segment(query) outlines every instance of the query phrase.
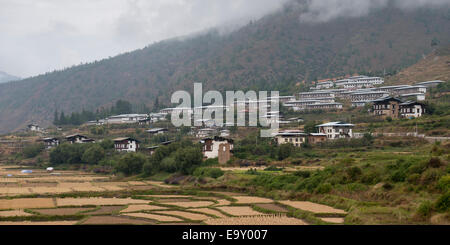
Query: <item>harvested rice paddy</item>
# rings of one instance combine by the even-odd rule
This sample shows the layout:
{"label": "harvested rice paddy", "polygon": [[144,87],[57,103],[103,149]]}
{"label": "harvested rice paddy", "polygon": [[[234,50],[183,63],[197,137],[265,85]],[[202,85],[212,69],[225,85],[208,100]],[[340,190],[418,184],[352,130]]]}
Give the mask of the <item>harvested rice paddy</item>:
{"label": "harvested rice paddy", "polygon": [[278,201],[281,203],[295,208],[298,209],[314,213],[321,213],[342,214],[346,214],[345,210],[338,209],[328,206],[320,204],[310,202],[306,201]]}
{"label": "harvested rice paddy", "polygon": [[258,204],[254,206],[259,207],[263,209],[272,211],[277,212],[284,213],[289,211],[285,208],[275,204]]}
{"label": "harvested rice paddy", "polygon": [[340,224],[344,223],[344,218],[338,217],[326,217],[322,218],[319,218],[323,221],[330,223]]}
{"label": "harvested rice paddy", "polygon": [[127,213],[129,214],[125,214],[128,216],[140,218],[150,219],[163,222],[173,222],[184,221],[180,219],[175,217],[170,216],[153,214],[147,213]]}
{"label": "harvested rice paddy", "polygon": [[188,209],[191,211],[199,212],[212,215],[216,216],[220,218],[222,218],[227,217],[227,216],[220,212],[216,210],[208,208],[195,208],[193,209]]}
{"label": "harvested rice paddy", "polygon": [[232,196],[232,198],[237,200],[236,203],[239,204],[247,204],[264,203],[271,203],[275,202],[271,199],[258,197],[246,196]]}
{"label": "harvested rice paddy", "polygon": [[0,225],[74,225],[79,221],[41,221],[37,222],[31,221],[0,221]]}
{"label": "harvested rice paddy", "polygon": [[250,207],[246,206],[225,206],[221,207],[217,207],[217,208],[226,213],[235,216],[246,216],[265,215],[262,213],[258,212],[254,210]]}
{"label": "harvested rice paddy", "polygon": [[11,210],[9,211],[0,211],[0,217],[8,217],[25,216],[31,216],[32,214],[25,212],[22,210]]}
{"label": "harvested rice paddy", "polygon": [[190,208],[205,207],[210,206],[214,204],[214,202],[208,201],[192,201],[188,202],[171,202],[163,203],[167,205],[177,206],[185,208]]}
{"label": "harvested rice paddy", "polygon": [[86,212],[85,214],[90,215],[98,215],[111,214],[115,212],[118,212],[125,208],[125,206],[103,206],[96,210],[90,212]]}
{"label": "harvested rice paddy", "polygon": [[33,211],[43,215],[74,215],[79,213],[82,212],[88,211],[94,209],[92,208],[55,208],[51,209],[33,209]]}
{"label": "harvested rice paddy", "polygon": [[158,214],[169,215],[178,216],[186,219],[193,220],[199,220],[197,221],[205,220],[210,218],[212,218],[208,216],[203,214],[193,213],[181,211],[163,211],[159,212],[154,212]]}
{"label": "harvested rice paddy", "polygon": [[103,205],[119,205],[136,204],[140,204],[149,203],[149,201],[147,200],[140,200],[128,198],[97,198],[91,197],[93,198],[57,198],[56,200],[57,206],[75,206],[94,205],[98,206]]}
{"label": "harvested rice paddy", "polygon": [[161,210],[165,210],[169,208],[165,207],[164,207],[152,205],[129,205],[126,209],[122,210],[121,213],[125,213],[141,211],[146,211]]}
{"label": "harvested rice paddy", "polygon": [[212,225],[308,225],[304,221],[294,218],[283,216],[269,216],[260,216],[238,217],[232,217],[216,219],[209,219],[204,221],[205,224]]}
{"label": "harvested rice paddy", "polygon": [[86,220],[81,223],[81,224],[86,225],[118,225],[116,224],[124,225],[128,224],[133,225],[151,225],[155,223],[153,222],[144,220],[128,218],[129,217],[109,216],[94,216],[90,217]]}
{"label": "harvested rice paddy", "polygon": [[36,208],[50,208],[55,207],[55,205],[52,198],[19,198],[17,199],[10,199],[12,200],[4,199],[0,199],[0,210],[5,209],[15,209]]}

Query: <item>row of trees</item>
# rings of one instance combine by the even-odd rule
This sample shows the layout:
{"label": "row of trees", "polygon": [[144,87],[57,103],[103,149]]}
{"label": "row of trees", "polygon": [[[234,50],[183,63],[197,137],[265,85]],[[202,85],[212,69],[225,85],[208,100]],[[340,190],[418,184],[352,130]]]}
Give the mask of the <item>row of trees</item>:
{"label": "row of trees", "polygon": [[143,174],[149,176],[159,172],[192,174],[196,168],[202,166],[203,160],[203,156],[200,145],[187,141],[178,142],[158,148],[152,156],[150,156],[140,153],[130,153],[122,154],[114,152],[112,140],[105,140],[99,143],[89,144],[63,144],[53,149],[50,153],[50,163],[54,165],[69,164],[85,164],[111,167],[117,173],[121,173],[127,176],[132,175]]}

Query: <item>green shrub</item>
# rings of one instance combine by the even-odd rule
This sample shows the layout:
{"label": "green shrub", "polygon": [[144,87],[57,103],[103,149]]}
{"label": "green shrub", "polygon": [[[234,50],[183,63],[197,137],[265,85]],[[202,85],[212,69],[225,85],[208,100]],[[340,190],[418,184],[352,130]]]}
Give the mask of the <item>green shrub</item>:
{"label": "green shrub", "polygon": [[216,178],[220,177],[224,175],[224,171],[223,171],[219,168],[214,168],[200,167],[195,169],[193,175],[199,177],[205,177]]}
{"label": "green shrub", "polygon": [[370,184],[375,184],[381,181],[380,174],[374,171],[369,171],[365,173],[361,176],[361,181],[362,183],[372,185]]}
{"label": "green shrub", "polygon": [[127,153],[127,154],[121,157],[115,167],[116,172],[122,173],[126,176],[128,176],[142,173],[144,164],[147,162],[147,158],[143,154],[137,153]]}
{"label": "green shrub", "polygon": [[435,157],[434,157],[430,159],[427,164],[427,167],[434,168],[438,168],[442,166],[443,164],[439,158]]}
{"label": "green shrub", "polygon": [[320,184],[316,189],[315,192],[319,194],[325,194],[331,192],[332,188],[332,185],[329,183],[324,183]]}
{"label": "green shrub", "polygon": [[283,169],[284,168],[279,168],[275,166],[271,165],[273,166],[270,166],[264,169],[264,171],[282,171]]}
{"label": "green shrub", "polygon": [[442,173],[437,169],[429,169],[422,173],[421,178],[421,183],[425,184],[429,184],[436,181],[441,177]]}
{"label": "green shrub", "polygon": [[430,201],[426,201],[422,203],[421,204],[418,208],[416,212],[417,215],[423,218],[429,217],[433,209],[432,203]]}
{"label": "green shrub", "polygon": [[27,146],[23,149],[23,155],[27,158],[31,158],[35,157],[41,153],[45,148],[44,144],[40,143],[38,144],[34,144]]}
{"label": "green shrub", "polygon": [[309,178],[311,174],[311,172],[309,171],[297,171],[293,173],[295,174],[293,175],[304,178]]}
{"label": "green shrub", "polygon": [[450,190],[450,175],[447,174],[447,175],[441,177],[438,182],[438,188],[442,190],[443,191],[445,191]]}
{"label": "green shrub", "polygon": [[175,173],[177,171],[178,167],[176,161],[174,157],[166,157],[161,161],[160,166],[161,170],[170,173]]}
{"label": "green shrub", "polygon": [[100,161],[105,157],[105,153],[103,148],[100,145],[94,144],[86,150],[83,154],[82,157],[82,161],[88,164],[96,164]]}
{"label": "green shrub", "polygon": [[401,182],[405,181],[406,177],[406,173],[405,175],[404,171],[400,170],[397,170],[395,171],[391,174],[390,179],[391,180],[394,182]]}
{"label": "green shrub", "polygon": [[420,174],[415,173],[410,175],[407,178],[408,183],[413,184],[418,184],[419,181],[421,176],[420,175]]}
{"label": "green shrub", "polygon": [[347,168],[345,171],[350,181],[354,182],[355,181],[359,178],[362,173],[362,172],[361,168],[355,166],[353,167]]}
{"label": "green shrub", "polygon": [[445,212],[450,210],[450,191],[448,191],[444,194],[436,201],[435,206],[435,207],[438,211]]}

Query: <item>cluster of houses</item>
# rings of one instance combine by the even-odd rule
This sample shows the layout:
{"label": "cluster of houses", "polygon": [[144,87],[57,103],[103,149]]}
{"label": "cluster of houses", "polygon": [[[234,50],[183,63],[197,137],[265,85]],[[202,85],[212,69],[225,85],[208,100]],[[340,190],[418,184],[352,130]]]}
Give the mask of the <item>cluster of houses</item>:
{"label": "cluster of houses", "polygon": [[302,131],[298,130],[286,130],[278,132],[274,136],[274,141],[278,144],[291,144],[297,147],[301,147],[301,145],[307,142],[311,144],[315,144],[327,141],[328,140],[347,138],[354,138],[353,131],[354,125],[349,123],[341,122],[328,122],[330,123],[321,124],[316,126],[317,130],[317,133],[306,133]]}

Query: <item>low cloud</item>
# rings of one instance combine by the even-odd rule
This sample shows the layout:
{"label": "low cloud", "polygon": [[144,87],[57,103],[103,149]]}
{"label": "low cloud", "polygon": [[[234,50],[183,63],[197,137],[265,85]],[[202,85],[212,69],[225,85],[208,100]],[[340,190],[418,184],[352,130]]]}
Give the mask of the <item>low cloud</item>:
{"label": "low cloud", "polygon": [[393,7],[408,10],[413,10],[419,8],[438,8],[444,6],[450,6],[450,0],[301,0],[297,2],[297,7],[301,7],[305,12],[299,16],[300,22],[310,22],[314,23],[323,22],[327,22],[340,17],[349,18],[366,16],[373,11],[388,7]]}

